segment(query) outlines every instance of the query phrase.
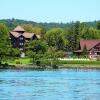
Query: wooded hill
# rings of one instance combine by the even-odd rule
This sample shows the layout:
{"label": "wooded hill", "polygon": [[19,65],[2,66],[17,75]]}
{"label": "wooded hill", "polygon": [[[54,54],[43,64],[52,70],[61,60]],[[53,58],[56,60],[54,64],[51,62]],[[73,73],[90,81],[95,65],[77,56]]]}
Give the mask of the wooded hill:
{"label": "wooded hill", "polygon": [[[39,26],[43,27],[47,30],[53,28],[64,28],[65,29],[70,27],[76,22],[64,23],[38,23],[33,21],[29,21],[17,19],[2,19],[1,21],[0,19],[0,23],[4,23],[6,25],[11,29],[15,28],[17,25],[26,24],[32,24],[34,26]],[[100,21],[94,21],[90,22],[82,22],[82,23],[87,25],[88,27],[92,27],[96,28],[96,23],[100,22]]]}

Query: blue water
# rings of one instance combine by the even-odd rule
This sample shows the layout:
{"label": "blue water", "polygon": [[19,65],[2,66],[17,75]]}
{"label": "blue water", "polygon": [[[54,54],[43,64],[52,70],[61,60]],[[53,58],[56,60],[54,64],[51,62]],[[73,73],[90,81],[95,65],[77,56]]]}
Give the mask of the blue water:
{"label": "blue water", "polygon": [[15,70],[0,70],[0,100],[100,100],[100,70],[72,70],[62,69],[60,70],[42,71],[37,71],[21,70],[23,71]]}

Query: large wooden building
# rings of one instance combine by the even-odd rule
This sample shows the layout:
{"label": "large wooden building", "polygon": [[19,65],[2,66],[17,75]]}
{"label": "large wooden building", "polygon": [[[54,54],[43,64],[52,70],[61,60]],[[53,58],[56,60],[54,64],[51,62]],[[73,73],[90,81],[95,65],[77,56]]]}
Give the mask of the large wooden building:
{"label": "large wooden building", "polygon": [[21,26],[17,26],[14,30],[10,32],[10,36],[11,42],[13,46],[14,47],[19,48],[23,53],[24,51],[24,44],[29,41],[32,40],[39,39],[40,37],[40,36],[33,33],[26,32]]}
{"label": "large wooden building", "polygon": [[88,56],[91,58],[95,58],[96,56],[96,58],[100,57],[100,40],[80,40],[80,50],[74,52],[78,55],[82,55],[83,50],[86,45]]}

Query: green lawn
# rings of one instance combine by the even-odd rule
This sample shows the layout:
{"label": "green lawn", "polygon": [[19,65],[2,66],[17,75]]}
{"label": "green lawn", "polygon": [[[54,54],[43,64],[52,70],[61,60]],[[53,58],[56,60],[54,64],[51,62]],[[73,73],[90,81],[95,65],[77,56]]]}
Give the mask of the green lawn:
{"label": "green lawn", "polygon": [[[82,65],[80,66],[84,65],[82,66],[88,65],[89,66],[93,65],[96,66],[100,66],[100,60],[98,61],[94,61],[90,60],[91,61],[85,61],[81,60],[83,61],[77,60],[59,60],[61,61],[57,61],[56,64],[61,65],[67,66],[70,65],[72,66],[79,65],[77,66]],[[18,58],[14,59],[10,59],[5,62],[2,63],[8,63],[9,65],[13,65],[20,64],[25,65],[32,64],[32,58]],[[43,59],[39,62],[42,64],[46,64],[47,65],[51,63],[51,61],[49,60],[43,60]]]}
{"label": "green lawn", "polygon": [[2,63],[6,63],[10,65],[23,64],[23,65],[26,64],[24,65],[28,64],[32,64],[32,59],[30,58],[18,58],[14,59],[10,59],[5,62]]}
{"label": "green lawn", "polygon": [[91,60],[63,60],[58,62],[61,64],[83,64],[96,65],[100,65],[100,59],[99,61]]}

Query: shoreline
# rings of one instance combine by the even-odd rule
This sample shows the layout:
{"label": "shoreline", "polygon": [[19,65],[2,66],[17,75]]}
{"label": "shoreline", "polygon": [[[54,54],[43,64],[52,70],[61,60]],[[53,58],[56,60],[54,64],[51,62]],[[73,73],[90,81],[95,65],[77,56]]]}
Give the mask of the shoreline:
{"label": "shoreline", "polygon": [[91,65],[93,66],[89,65],[91,66],[88,65],[84,66],[86,65],[82,66],[78,65],[79,66],[73,66],[75,65],[71,66],[70,65],[68,66],[60,66],[60,69],[84,69],[88,70],[89,69],[94,70],[92,69],[96,70],[94,69],[99,70],[100,70],[100,66],[99,66]]}
{"label": "shoreline", "polygon": [[87,65],[83,64],[85,65],[75,64],[69,64],[61,65],[57,65],[57,68],[53,68],[52,66],[44,65],[36,66],[38,65],[23,65],[17,64],[19,65],[13,65],[1,64],[0,67],[0,69],[17,69],[21,70],[22,69],[30,69],[31,71],[31,69],[35,70],[40,69],[45,69],[43,70],[48,69],[88,69],[86,70],[91,69],[92,70],[93,69],[100,70],[100,65]]}

